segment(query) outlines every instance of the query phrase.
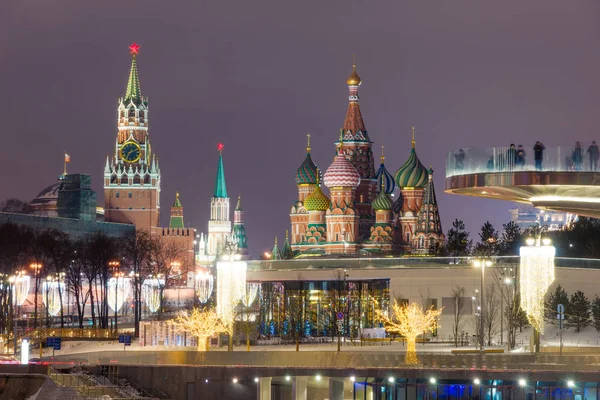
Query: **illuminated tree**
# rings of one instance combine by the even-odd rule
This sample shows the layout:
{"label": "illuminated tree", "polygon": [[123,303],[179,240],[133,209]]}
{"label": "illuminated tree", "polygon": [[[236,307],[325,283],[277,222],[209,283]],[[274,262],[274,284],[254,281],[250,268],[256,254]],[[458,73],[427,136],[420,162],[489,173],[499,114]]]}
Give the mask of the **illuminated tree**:
{"label": "illuminated tree", "polygon": [[209,338],[217,334],[228,331],[228,327],[222,321],[214,310],[202,310],[198,308],[194,308],[190,315],[181,315],[174,321],[174,325],[179,329],[188,332],[192,335],[197,338],[198,351],[207,351],[208,347],[207,342]]}
{"label": "illuminated tree", "polygon": [[418,363],[415,346],[417,337],[428,332],[433,332],[437,325],[437,319],[441,313],[441,310],[434,310],[433,306],[424,312],[422,306],[414,302],[408,305],[404,303],[398,303],[395,299],[390,317],[380,309],[375,312],[383,321],[387,331],[402,335],[406,339],[407,345],[407,351],[405,361],[408,364],[414,364]]}

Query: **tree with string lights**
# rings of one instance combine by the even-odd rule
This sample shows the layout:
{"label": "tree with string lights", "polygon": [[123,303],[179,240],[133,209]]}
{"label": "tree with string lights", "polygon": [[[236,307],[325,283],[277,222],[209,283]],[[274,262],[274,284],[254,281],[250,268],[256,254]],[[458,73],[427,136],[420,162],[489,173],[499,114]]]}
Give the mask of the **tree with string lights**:
{"label": "tree with string lights", "polygon": [[409,304],[401,303],[395,300],[392,306],[391,318],[381,310],[376,311],[377,315],[382,319],[387,331],[391,333],[396,333],[401,335],[406,339],[407,345],[407,350],[405,360],[406,364],[417,364],[418,360],[416,354],[416,340],[418,336],[429,332],[433,332],[437,325],[437,320],[443,310],[434,310],[433,306],[424,312],[422,306],[414,302]]}
{"label": "tree with string lights", "polygon": [[218,316],[214,310],[202,310],[195,307],[189,315],[181,315],[174,321],[174,325],[180,330],[188,332],[192,335],[197,338],[198,351],[208,351],[208,339],[213,336],[220,333],[228,332],[228,327]]}

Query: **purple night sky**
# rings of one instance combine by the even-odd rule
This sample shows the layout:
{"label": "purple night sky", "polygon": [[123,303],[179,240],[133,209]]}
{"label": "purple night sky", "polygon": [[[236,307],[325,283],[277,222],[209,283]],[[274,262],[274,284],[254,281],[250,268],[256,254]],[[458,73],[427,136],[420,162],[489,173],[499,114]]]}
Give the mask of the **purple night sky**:
{"label": "purple night sky", "polygon": [[445,232],[454,218],[463,219],[474,234],[488,218],[497,227],[508,221],[512,203],[444,195],[445,153],[458,147],[486,147],[522,143],[528,150],[538,138],[548,146],[600,139],[599,125],[600,111],[600,3],[596,0],[509,0],[493,2],[455,0],[440,2],[408,1],[166,1],[148,0],[143,2],[6,0],[0,6],[0,172],[0,201],[12,195],[29,201],[61,173],[63,149],[71,155],[70,172],[90,173],[102,204],[102,174],[106,155],[115,147],[117,98],[124,94],[130,63],[128,45],[135,41],[142,45],[138,59],[142,94],[149,97],[150,136],[162,168],[162,225],[168,224],[169,208],[179,190],[187,223],[205,233],[217,164],[216,144],[223,141],[227,189],[234,205],[238,193],[242,193],[250,249],[254,256],[272,246],[275,235],[282,239],[289,224],[289,209],[297,194],[293,174],[304,158],[307,132],[312,134],[313,159],[322,170],[329,166],[346,111],[348,91],[345,81],[351,70],[352,54],[356,52],[358,71],[363,81],[360,92],[362,112],[377,157],[382,143],[386,148],[386,165],[393,174],[409,155],[411,125],[416,125],[418,155],[423,163],[436,169],[437,196]]}

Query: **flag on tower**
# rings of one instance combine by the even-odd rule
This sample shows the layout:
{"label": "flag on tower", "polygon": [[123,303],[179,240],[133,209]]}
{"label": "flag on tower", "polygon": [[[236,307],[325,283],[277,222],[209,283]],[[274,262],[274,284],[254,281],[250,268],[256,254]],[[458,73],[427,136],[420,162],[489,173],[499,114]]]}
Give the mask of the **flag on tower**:
{"label": "flag on tower", "polygon": [[70,154],[69,156],[65,151],[64,155],[64,159],[65,163],[69,163],[71,160]]}

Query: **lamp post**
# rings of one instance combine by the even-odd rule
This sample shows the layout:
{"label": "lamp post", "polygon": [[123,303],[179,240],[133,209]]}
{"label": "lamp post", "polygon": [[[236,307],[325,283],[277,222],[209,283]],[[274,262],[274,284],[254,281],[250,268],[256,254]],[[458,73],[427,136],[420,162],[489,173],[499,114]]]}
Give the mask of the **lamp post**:
{"label": "lamp post", "polygon": [[488,260],[475,260],[474,267],[481,268],[480,293],[480,324],[479,328],[480,344],[480,352],[483,353],[484,351],[484,318],[485,314],[484,309],[484,293],[485,271],[485,267],[490,267],[492,264],[492,262]]}
{"label": "lamp post", "polygon": [[117,334],[118,330],[118,310],[117,312],[118,306],[117,307],[118,302],[118,289],[119,277],[123,278],[124,274],[118,271],[121,264],[119,260],[113,260],[115,261],[111,261],[107,264],[115,271],[116,284],[115,285],[115,311],[114,320],[115,334]]}
{"label": "lamp post", "polygon": [[[513,282],[514,277],[512,268],[505,268],[507,267],[501,269],[501,276],[500,278],[504,285],[510,286]],[[503,330],[504,308],[504,296],[502,292],[500,298],[501,302],[501,306],[500,311],[501,309],[500,317],[501,315],[500,326],[500,334],[501,336],[500,341],[500,345],[503,346]]]}
{"label": "lamp post", "polygon": [[180,307],[180,295],[179,295],[181,283],[180,281],[181,277],[181,269],[180,271],[181,263],[178,261],[172,261],[170,265],[173,272],[175,272],[177,277],[177,308],[179,313]]}
{"label": "lamp post", "polygon": [[33,269],[34,273],[35,286],[34,291],[34,328],[37,328],[37,313],[38,299],[39,283],[40,271],[42,267],[42,263],[31,263],[29,268]]}

